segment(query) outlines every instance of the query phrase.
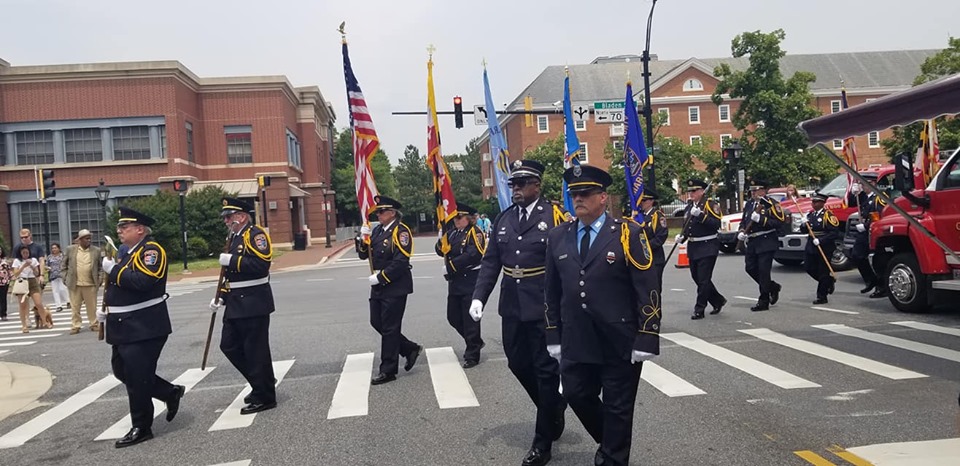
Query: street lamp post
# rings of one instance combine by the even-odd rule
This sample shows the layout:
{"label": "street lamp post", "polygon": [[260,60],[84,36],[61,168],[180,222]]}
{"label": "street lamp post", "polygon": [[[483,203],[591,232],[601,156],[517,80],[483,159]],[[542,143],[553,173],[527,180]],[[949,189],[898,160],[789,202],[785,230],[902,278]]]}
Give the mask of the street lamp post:
{"label": "street lamp post", "polygon": [[103,179],[102,178],[99,180],[98,187],[94,191],[97,198],[101,205],[104,218],[103,224],[100,225],[101,237],[105,233],[106,215],[106,205],[110,191],[110,189],[106,187]]}
{"label": "street lamp post", "polygon": [[727,146],[722,148],[722,157],[725,163],[733,166],[736,171],[737,181],[736,185],[737,193],[738,211],[742,211],[743,206],[744,182],[744,171],[740,168],[739,163],[742,152],[742,147],[736,139]]}
{"label": "street lamp post", "polygon": [[[644,84],[644,107],[643,112],[646,122],[646,142],[649,147],[654,146],[653,134],[652,115],[652,111],[650,91],[650,74],[649,70],[650,54],[650,46],[652,19],[657,0],[653,0],[647,22],[645,49],[642,56]],[[656,190],[656,185],[655,172],[654,165],[651,165],[647,180],[647,184],[651,189]]]}

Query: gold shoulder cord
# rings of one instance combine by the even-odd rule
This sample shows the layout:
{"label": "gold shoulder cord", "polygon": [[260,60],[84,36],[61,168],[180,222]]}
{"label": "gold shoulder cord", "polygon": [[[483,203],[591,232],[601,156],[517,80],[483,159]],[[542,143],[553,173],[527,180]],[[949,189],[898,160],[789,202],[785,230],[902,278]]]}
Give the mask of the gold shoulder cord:
{"label": "gold shoulder cord", "polygon": [[555,227],[564,222],[570,220],[568,217],[569,214],[560,209],[558,205],[554,204],[552,205],[553,211],[553,222]]}
{"label": "gold shoulder cord", "polygon": [[[412,235],[408,226],[401,222],[397,226],[392,233],[392,241],[393,245],[399,249],[405,256],[410,257],[413,252],[413,240]],[[398,240],[398,233],[401,227],[406,229],[410,238],[410,251],[405,250]]]}
{"label": "gold shoulder cord", "polygon": [[770,210],[776,218],[780,221],[785,221],[785,215],[779,202],[774,201]]}
{"label": "gold shoulder cord", "polygon": [[134,257],[132,262],[135,268],[145,274],[154,278],[162,278],[166,270],[166,254],[164,249],[157,242],[148,242],[147,244],[155,245],[159,249],[158,253],[159,257],[159,268],[157,272],[153,272],[148,269],[142,261],[142,247]]}
{"label": "gold shoulder cord", "polygon": [[829,222],[833,227],[839,226],[839,221],[837,217],[829,210],[825,210],[824,216],[825,220]]}
{"label": "gold shoulder cord", "polygon": [[[250,229],[247,229],[243,235],[243,241],[245,245],[245,249],[253,252],[259,258],[268,262],[272,260],[272,242],[269,236],[266,232],[261,232],[266,236],[269,248],[268,253],[263,255],[255,246],[251,244],[250,239]],[[239,268],[239,259],[238,261],[238,270]]]}
{"label": "gold shoulder cord", "polygon": [[486,246],[485,242],[485,238],[482,234],[478,236],[476,232],[479,229],[475,227],[470,229],[470,234],[479,251],[482,257],[485,253]]}
{"label": "gold shoulder cord", "polygon": [[649,243],[646,239],[645,233],[641,230],[640,233],[641,242],[644,249],[644,254],[647,259],[645,264],[638,263],[632,256],[630,250],[630,229],[628,223],[625,222],[621,224],[621,236],[620,240],[624,251],[625,256],[630,264],[640,270],[645,270],[649,269],[653,261],[652,252]]}
{"label": "gold shoulder cord", "polygon": [[712,207],[711,208],[712,202],[713,201],[707,201],[705,204],[705,209],[708,213],[712,215],[718,219],[722,218],[721,217],[717,211],[716,213]]}

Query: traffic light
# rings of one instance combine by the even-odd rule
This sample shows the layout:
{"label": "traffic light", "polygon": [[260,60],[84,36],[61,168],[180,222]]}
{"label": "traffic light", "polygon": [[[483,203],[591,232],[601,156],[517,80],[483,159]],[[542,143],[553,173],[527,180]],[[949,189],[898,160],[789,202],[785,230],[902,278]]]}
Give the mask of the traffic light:
{"label": "traffic light", "polygon": [[455,96],[453,100],[454,105],[455,127],[459,129],[463,128],[463,113],[462,100],[460,96]]}
{"label": "traffic light", "polygon": [[39,181],[38,185],[40,190],[40,199],[54,198],[56,194],[54,174],[54,170],[50,169],[40,169],[38,172]]}
{"label": "traffic light", "polygon": [[257,176],[257,178],[258,186],[262,188],[269,187],[271,184],[271,180],[270,176],[266,176],[260,175],[262,176]]}
{"label": "traffic light", "polygon": [[173,187],[175,192],[185,192],[187,191],[189,187],[188,183],[184,180],[175,180],[173,183]]}
{"label": "traffic light", "polygon": [[723,148],[721,153],[724,164],[728,164],[732,163],[733,157],[733,150],[730,148]]}

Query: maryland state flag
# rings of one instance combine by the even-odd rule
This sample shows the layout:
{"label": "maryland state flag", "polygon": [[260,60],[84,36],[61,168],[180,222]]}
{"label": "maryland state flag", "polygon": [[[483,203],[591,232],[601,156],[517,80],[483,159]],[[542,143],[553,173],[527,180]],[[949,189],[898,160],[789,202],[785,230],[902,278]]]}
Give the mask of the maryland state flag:
{"label": "maryland state flag", "polygon": [[427,132],[427,146],[428,150],[426,162],[431,172],[433,180],[433,189],[436,201],[436,207],[438,226],[442,233],[444,225],[456,215],[457,206],[452,189],[450,175],[442,156],[432,73],[433,66],[432,54],[427,64],[428,73],[427,84],[428,115]]}
{"label": "maryland state flag", "polygon": [[[859,171],[855,141],[852,136],[843,140],[842,156],[845,162],[856,171]],[[855,179],[851,173],[847,173],[847,186],[845,194],[843,198],[843,206],[848,208],[848,202],[851,192],[850,190],[855,181]],[[848,103],[844,84],[841,80],[841,102],[842,110],[848,109]]]}
{"label": "maryland state flag", "polygon": [[920,142],[915,159],[917,162],[916,167],[920,170],[922,177],[923,187],[926,187],[935,176],[940,167],[939,160],[939,149],[936,125],[935,120],[931,120],[924,121],[924,125],[920,135]]}

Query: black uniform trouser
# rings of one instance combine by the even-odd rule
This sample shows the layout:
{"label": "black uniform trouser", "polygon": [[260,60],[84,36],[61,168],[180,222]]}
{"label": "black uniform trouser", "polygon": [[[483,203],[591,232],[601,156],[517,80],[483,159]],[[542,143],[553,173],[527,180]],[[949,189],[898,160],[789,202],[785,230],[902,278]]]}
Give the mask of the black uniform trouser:
{"label": "black uniform trouser", "polygon": [[606,464],[621,465],[628,465],[631,446],[634,409],[642,363],[633,364],[625,360],[608,361],[604,364],[592,364],[576,363],[561,360],[561,377],[564,389],[564,397],[587,431],[599,445]]}
{"label": "black uniform trouser", "polygon": [[227,358],[251,386],[251,398],[257,402],[267,404],[276,402],[275,379],[269,343],[269,327],[270,315],[260,316],[236,319],[224,319],[220,345],[221,350]]}
{"label": "black uniform trouser", "polygon": [[658,295],[662,297],[663,283],[663,273],[666,263],[658,263],[660,264],[655,263],[654,265],[656,268],[658,276]]}
{"label": "black uniform trouser", "polygon": [[464,361],[479,361],[481,345],[483,345],[481,334],[481,322],[473,320],[469,313],[469,309],[472,299],[472,295],[468,294],[464,295],[458,295],[450,294],[447,298],[447,318],[448,322],[457,332],[464,339],[466,346],[463,356]]}
{"label": "black uniform trouser", "polygon": [[9,285],[2,285],[0,288],[0,293],[3,297],[3,299],[0,299],[0,317],[7,317],[8,307],[8,302],[7,294]]}
{"label": "black uniform trouser", "polygon": [[769,252],[755,253],[746,252],[745,257],[745,272],[759,285],[759,301],[765,303],[769,303],[771,292],[780,288],[780,285],[773,281],[771,277],[772,262],[776,251],[767,251]]}
{"label": "black uniform trouser", "polygon": [[543,320],[525,322],[511,317],[501,317],[503,345],[509,368],[526,391],[537,408],[536,427],[532,446],[548,451],[551,449],[556,426],[554,422],[556,418],[565,408],[563,398],[559,392],[560,379],[558,362],[550,356],[546,349],[545,325]]}
{"label": "black uniform trouser", "polygon": [[154,416],[152,397],[165,402],[171,400],[175,392],[175,388],[171,383],[156,375],[156,370],[159,356],[168,337],[162,337],[125,344],[112,345],[111,365],[115,377],[125,385],[127,392],[132,423],[132,427],[141,429],[150,430]]}
{"label": "black uniform trouser", "polygon": [[850,259],[854,262],[866,286],[875,285],[877,281],[877,276],[873,268],[870,263],[869,256],[869,236],[858,237],[853,248],[850,255]]}
{"label": "black uniform trouser", "polygon": [[[804,260],[805,269],[809,276],[818,282],[816,294],[818,299],[826,299],[830,287],[834,282],[833,278],[830,273],[830,270],[817,249],[812,252],[806,252]],[[823,248],[824,255],[828,258],[832,257],[833,250],[828,248]]]}
{"label": "black uniform trouser", "polygon": [[717,258],[716,254],[696,259],[690,259],[690,269],[693,280],[697,286],[697,295],[694,313],[703,313],[708,302],[715,308],[723,306],[725,299],[717,290],[712,281],[712,276]]}
{"label": "black uniform trouser", "polygon": [[407,357],[419,348],[417,344],[407,339],[401,332],[401,327],[407,299],[407,295],[397,297],[383,298],[370,298],[370,324],[381,336],[381,356],[380,373],[387,375],[397,375],[399,366],[399,355]]}

